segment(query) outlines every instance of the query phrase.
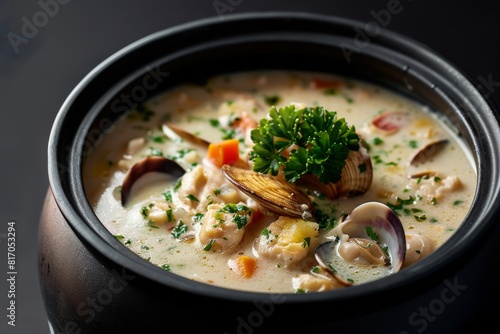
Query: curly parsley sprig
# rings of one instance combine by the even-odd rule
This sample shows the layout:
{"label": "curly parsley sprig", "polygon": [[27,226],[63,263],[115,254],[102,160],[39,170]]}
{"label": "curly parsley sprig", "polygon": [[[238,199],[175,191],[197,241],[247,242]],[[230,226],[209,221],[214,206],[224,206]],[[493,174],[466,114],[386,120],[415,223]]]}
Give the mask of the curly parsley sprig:
{"label": "curly parsley sprig", "polygon": [[[255,144],[250,154],[250,158],[253,162],[253,170],[268,174],[277,175],[282,167],[285,178],[290,182],[296,182],[302,175],[309,173],[318,176],[319,180],[325,184],[329,182],[335,183],[340,180],[342,170],[350,150],[358,151],[359,147],[359,138],[355,131],[355,127],[347,124],[344,118],[337,118],[337,112],[327,110],[321,106],[296,109],[294,104],[280,108],[272,107],[269,112],[269,117],[260,120],[258,127],[251,131],[251,138]],[[290,149],[289,155],[284,153],[286,149]]]}

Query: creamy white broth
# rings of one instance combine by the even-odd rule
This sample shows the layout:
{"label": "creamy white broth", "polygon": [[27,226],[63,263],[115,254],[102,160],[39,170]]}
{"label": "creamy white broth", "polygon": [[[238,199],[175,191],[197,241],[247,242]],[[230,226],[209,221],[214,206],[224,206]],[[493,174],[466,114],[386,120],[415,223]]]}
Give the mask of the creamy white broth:
{"label": "creamy white broth", "polygon": [[[210,79],[202,86],[185,84],[147,101],[141,113],[135,110],[117,124],[93,150],[84,165],[84,180],[88,198],[97,215],[107,229],[131,250],[146,260],[176,274],[210,284],[241,290],[272,292],[311,292],[343,287],[336,280],[312,282],[305,276],[297,283],[298,275],[308,274],[317,264],[313,255],[313,244],[307,251],[307,257],[288,267],[276,259],[263,256],[255,250],[255,240],[270,223],[278,218],[274,215],[268,215],[251,200],[225,181],[218,167],[212,166],[206,158],[206,148],[188,142],[168,138],[162,131],[161,125],[168,121],[211,142],[218,142],[232,133],[223,124],[227,119],[245,112],[255,120],[265,117],[271,105],[278,107],[296,103],[308,107],[323,106],[356,127],[357,132],[368,143],[373,169],[373,181],[367,192],[361,195],[331,200],[316,197],[315,202],[335,219],[349,213],[358,205],[366,202],[397,203],[397,198],[404,199],[415,198],[414,203],[406,205],[398,211],[405,231],[429,237],[433,248],[438,248],[450,237],[464,219],[472,202],[476,185],[476,173],[469,154],[458,137],[424,106],[392,92],[363,82],[326,74],[282,71],[264,71],[230,74]],[[201,168],[215,184],[223,184],[218,195],[212,194],[220,202],[223,198],[246,204],[251,209],[257,208],[265,214],[261,220],[253,219],[245,228],[242,241],[228,251],[204,250],[199,237],[181,241],[171,236],[175,226],[181,219],[191,233],[199,233],[199,221],[192,222],[193,208],[182,210],[183,202],[175,201],[171,207],[175,218],[173,222],[152,225],[143,208],[153,203],[165,203],[164,192],[172,189],[177,181],[161,173],[147,173],[134,185],[130,200],[124,208],[120,201],[120,187],[126,172],[134,163],[149,155],[160,153],[164,156],[173,158],[191,174],[194,169]],[[403,112],[409,121],[398,132],[387,134],[375,129],[371,122],[378,115],[394,111]],[[409,165],[410,158],[427,143],[444,137],[449,141],[441,151],[417,166]],[[251,277],[244,277],[236,271],[231,261],[241,255],[256,259],[256,268]],[[236,131],[233,135],[240,139],[240,156],[245,161],[252,144],[247,134]],[[425,171],[438,171],[437,179],[412,178],[408,176]],[[324,241],[326,231],[320,230],[314,246]],[[428,254],[413,254],[406,255],[417,260]],[[144,110],[153,111],[144,121]],[[210,190],[196,195],[206,196]],[[214,119],[219,120],[219,125],[215,126]]]}

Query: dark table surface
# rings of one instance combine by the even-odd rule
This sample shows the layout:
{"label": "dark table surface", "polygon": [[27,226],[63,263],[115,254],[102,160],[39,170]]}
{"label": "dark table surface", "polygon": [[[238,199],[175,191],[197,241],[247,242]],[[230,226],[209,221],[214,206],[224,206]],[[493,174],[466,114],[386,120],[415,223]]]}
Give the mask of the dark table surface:
{"label": "dark table surface", "polygon": [[[103,0],[0,0],[0,126],[0,158],[0,269],[0,333],[49,333],[39,282],[37,248],[39,216],[48,185],[47,174],[47,142],[52,123],[63,101],[83,77],[104,59],[137,39],[167,27],[201,18],[218,16],[222,19],[231,13],[282,11],[312,12],[355,19],[361,22],[370,22],[390,6],[398,3],[401,9],[398,13],[385,18],[386,28],[405,35],[427,45],[458,66],[499,105],[500,103],[500,31],[499,6],[492,1],[381,0],[354,1],[350,0],[265,1],[261,0],[162,0],[121,1]],[[491,256],[489,261],[483,261],[480,253],[468,266],[484,277],[485,287],[481,288],[481,279],[466,287],[468,294],[484,294],[484,298],[471,298],[476,304],[456,310],[451,306],[442,313],[457,311],[456,321],[466,318],[469,311],[475,309],[478,313],[495,314],[485,303],[497,303],[498,288],[489,291],[489,286],[494,286],[494,275],[498,275],[498,254]],[[16,327],[8,325],[7,309],[9,300],[7,278],[7,231],[9,222],[14,222],[16,230]],[[500,251],[500,229],[495,229],[483,253]],[[429,319],[426,328],[411,328],[416,332],[425,332],[433,327]],[[226,3],[226,13],[217,8],[218,3]],[[463,274],[463,281],[476,273]]]}

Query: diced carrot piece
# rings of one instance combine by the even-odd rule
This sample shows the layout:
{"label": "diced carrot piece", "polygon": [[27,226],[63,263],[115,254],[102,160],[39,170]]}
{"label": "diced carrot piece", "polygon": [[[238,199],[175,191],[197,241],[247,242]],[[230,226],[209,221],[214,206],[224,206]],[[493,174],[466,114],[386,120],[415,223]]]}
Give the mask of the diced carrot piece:
{"label": "diced carrot piece", "polygon": [[242,276],[246,278],[248,278],[252,277],[254,273],[256,268],[256,264],[257,264],[255,259],[249,256],[244,255],[240,255],[235,259],[229,260],[228,263],[229,267]]}
{"label": "diced carrot piece", "polygon": [[215,143],[211,143],[208,148],[208,159],[218,167],[220,167],[225,164],[233,164],[239,160],[239,143],[238,139],[230,139]]}

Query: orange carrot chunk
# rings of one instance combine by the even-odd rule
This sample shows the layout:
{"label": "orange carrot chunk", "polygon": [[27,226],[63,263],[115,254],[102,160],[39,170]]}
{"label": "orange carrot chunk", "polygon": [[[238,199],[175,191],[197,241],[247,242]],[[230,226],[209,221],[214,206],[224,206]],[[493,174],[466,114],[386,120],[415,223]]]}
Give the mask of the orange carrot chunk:
{"label": "orange carrot chunk", "polygon": [[246,278],[250,278],[254,273],[256,268],[256,260],[250,256],[242,255],[234,259],[228,261],[228,264],[231,269],[242,276]]}
{"label": "orange carrot chunk", "polygon": [[233,164],[239,160],[239,143],[238,139],[230,139],[215,143],[211,143],[208,148],[208,158],[212,163],[218,167],[220,167],[225,164]]}

